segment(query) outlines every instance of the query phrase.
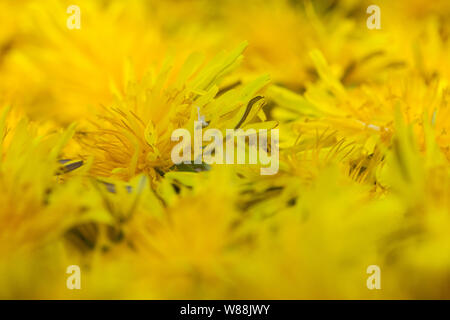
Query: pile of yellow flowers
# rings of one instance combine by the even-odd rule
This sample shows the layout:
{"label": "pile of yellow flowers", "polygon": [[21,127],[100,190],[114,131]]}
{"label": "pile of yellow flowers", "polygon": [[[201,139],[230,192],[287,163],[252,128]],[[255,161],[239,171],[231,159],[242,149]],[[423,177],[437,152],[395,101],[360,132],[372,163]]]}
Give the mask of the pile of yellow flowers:
{"label": "pile of yellow flowers", "polygon": [[[50,0],[1,0],[0,13],[0,299],[385,299],[450,298],[450,2],[446,0],[357,1],[353,0],[150,1]],[[260,176],[259,165],[173,164],[171,132],[180,128],[191,130],[200,113],[208,126],[222,130],[238,128],[279,129],[279,173]],[[367,8],[374,4],[380,7],[380,29],[367,28]],[[379,266],[381,289],[368,288],[368,266]],[[80,289],[68,287],[68,266],[80,267]],[[80,7],[80,28],[68,28],[69,5]]]}

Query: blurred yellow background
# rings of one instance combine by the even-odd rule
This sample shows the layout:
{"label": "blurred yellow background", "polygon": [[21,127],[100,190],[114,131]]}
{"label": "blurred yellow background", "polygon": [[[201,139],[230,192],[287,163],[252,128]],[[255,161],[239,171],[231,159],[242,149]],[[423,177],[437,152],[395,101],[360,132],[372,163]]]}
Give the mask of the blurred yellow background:
{"label": "blurred yellow background", "polygon": [[[0,299],[450,299],[450,64],[450,2],[417,0],[379,1],[332,0],[122,1],[0,0],[0,151]],[[178,128],[191,129],[199,109],[209,126],[220,130],[257,128],[280,129],[280,171],[274,176],[260,176],[258,165],[173,166],[171,133]],[[366,284],[368,265],[380,266],[381,289],[370,290]],[[81,289],[68,289],[66,268],[72,264],[80,267]],[[370,29],[367,25],[369,4],[380,8],[380,29]],[[80,16],[66,9],[71,5],[79,6]],[[68,28],[76,18],[80,28]]]}

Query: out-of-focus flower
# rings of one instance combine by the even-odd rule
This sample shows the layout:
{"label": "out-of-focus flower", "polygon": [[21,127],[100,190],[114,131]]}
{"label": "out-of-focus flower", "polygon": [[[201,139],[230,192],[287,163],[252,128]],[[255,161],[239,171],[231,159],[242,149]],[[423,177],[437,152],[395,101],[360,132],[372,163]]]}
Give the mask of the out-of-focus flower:
{"label": "out-of-focus flower", "polygon": [[86,114],[102,105],[109,105],[117,95],[121,97],[131,77],[142,78],[145,73],[171,51],[181,52],[183,47],[188,52],[188,40],[185,47],[182,43],[183,39],[179,37],[180,46],[173,46],[164,39],[165,35],[159,22],[143,1],[111,1],[106,3],[101,1],[81,1],[77,3],[81,11],[81,29],[68,30],[66,22],[70,15],[66,12],[69,3],[62,1],[46,0],[44,1],[30,1],[20,9],[27,19],[20,26],[28,40],[22,47],[11,54],[9,65],[3,76],[8,83],[8,90],[15,92],[14,101],[26,110],[31,117],[36,118],[55,119],[63,123],[86,118]]}
{"label": "out-of-focus flower", "polygon": [[[87,188],[78,178],[63,182],[59,182],[64,169],[58,159],[62,154],[62,149],[74,132],[73,126],[63,132],[48,133],[44,135],[36,134],[41,130],[33,124],[24,119],[17,121],[8,117],[8,108],[3,108],[0,123],[1,147],[0,172],[0,254],[2,258],[0,264],[0,283],[2,287],[1,296],[5,298],[22,297],[31,297],[42,288],[43,282],[34,278],[40,272],[44,272],[38,278],[48,279],[48,270],[55,268],[64,260],[64,252],[61,246],[64,233],[74,224],[92,220],[107,221],[108,218],[102,210],[101,200],[92,189]],[[33,282],[35,290],[28,292],[29,281]],[[36,269],[25,267],[36,263]],[[22,263],[26,263],[21,268],[16,267]]]}
{"label": "out-of-focus flower", "polygon": [[383,85],[375,84],[369,84],[354,88],[345,88],[342,84],[333,74],[320,52],[314,51],[311,55],[320,76],[320,81],[309,85],[304,95],[298,95],[284,88],[273,86],[268,90],[267,94],[279,107],[272,110],[273,116],[284,123],[285,130],[284,143],[287,147],[293,147],[301,137],[302,148],[306,150],[317,145],[318,141],[329,149],[334,150],[347,146],[349,151],[346,155],[347,161],[352,168],[349,172],[365,171],[363,177],[373,177],[374,171],[382,159],[382,150],[390,144],[390,139],[395,132],[394,123],[396,110],[398,107],[408,123],[413,125],[415,134],[423,150],[425,141],[424,122],[430,123],[436,128],[437,140],[441,149],[449,158],[447,138],[448,124],[445,119],[448,112],[448,89],[439,79],[429,82],[416,75],[393,77]]}

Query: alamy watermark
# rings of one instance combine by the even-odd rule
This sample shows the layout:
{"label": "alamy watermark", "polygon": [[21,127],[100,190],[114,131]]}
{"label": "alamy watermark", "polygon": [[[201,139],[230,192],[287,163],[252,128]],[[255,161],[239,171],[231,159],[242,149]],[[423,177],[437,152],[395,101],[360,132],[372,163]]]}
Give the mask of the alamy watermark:
{"label": "alamy watermark", "polygon": [[75,29],[81,29],[81,10],[79,6],[75,5],[71,5],[67,7],[67,14],[71,14],[70,15],[67,19],[66,25],[68,29],[72,30]]}
{"label": "alamy watermark", "polygon": [[[271,129],[268,134],[268,129],[248,129],[244,131],[243,129],[225,129],[225,151],[224,148],[224,138],[221,130],[213,128],[206,129],[203,133],[203,126],[206,125],[204,118],[199,116],[198,121],[194,121],[194,128],[193,147],[191,141],[191,132],[185,128],[181,128],[174,130],[171,136],[171,141],[181,141],[173,147],[171,154],[171,159],[174,164],[200,164],[204,163],[209,164],[238,164],[259,164],[266,167],[260,167],[260,175],[273,175],[277,173],[279,168],[279,129]],[[203,142],[210,142],[207,146],[203,146]],[[270,153],[268,141],[270,136]],[[248,138],[248,144],[245,142]]]}
{"label": "alamy watermark", "polygon": [[371,5],[367,8],[366,12],[367,14],[371,14],[367,19],[366,24],[368,29],[372,30],[377,29],[381,29],[381,11],[379,6],[375,5]]}
{"label": "alamy watermark", "polygon": [[71,265],[67,267],[66,272],[66,273],[71,275],[66,279],[66,287],[71,290],[76,289],[81,289],[81,271],[79,266],[77,265]]}
{"label": "alamy watermark", "polygon": [[381,289],[381,270],[379,266],[377,265],[369,265],[366,270],[366,274],[372,274],[367,278],[366,285],[369,290],[380,289]]}

